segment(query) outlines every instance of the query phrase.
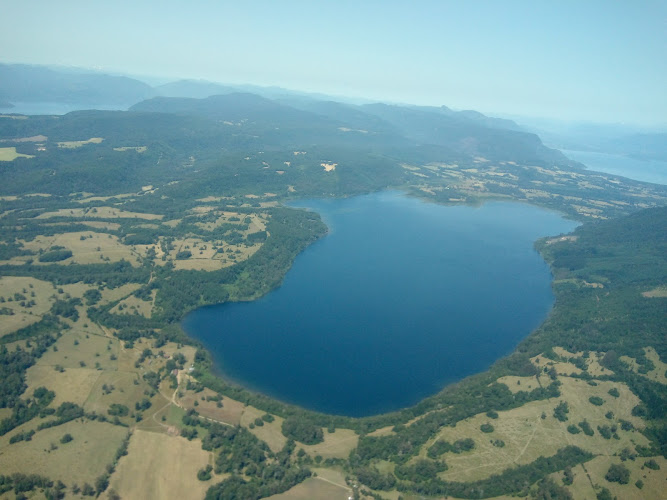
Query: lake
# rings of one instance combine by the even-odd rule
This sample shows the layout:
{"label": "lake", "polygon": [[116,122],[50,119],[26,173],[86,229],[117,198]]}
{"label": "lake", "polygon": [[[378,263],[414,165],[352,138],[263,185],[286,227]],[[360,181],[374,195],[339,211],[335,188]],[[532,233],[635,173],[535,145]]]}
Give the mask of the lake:
{"label": "lake", "polygon": [[581,151],[561,150],[566,156],[585,165],[591,170],[608,173],[625,177],[636,180],[660,184],[667,184],[667,162],[655,160],[642,160],[619,155],[603,153]]}
{"label": "lake", "polygon": [[223,376],[250,389],[316,411],[353,416],[365,416],[403,408],[439,391],[443,386],[488,368],[494,361],[507,354],[545,319],[553,303],[550,271],[532,245],[538,237],[569,232],[577,225],[552,212],[520,203],[494,202],[478,207],[447,207],[423,202],[396,192],[384,192],[345,199],[301,201],[292,205],[319,212],[330,229],[329,234],[305,250],[296,259],[282,286],[256,301],[209,306],[190,313],[182,323],[188,334],[206,344]]}

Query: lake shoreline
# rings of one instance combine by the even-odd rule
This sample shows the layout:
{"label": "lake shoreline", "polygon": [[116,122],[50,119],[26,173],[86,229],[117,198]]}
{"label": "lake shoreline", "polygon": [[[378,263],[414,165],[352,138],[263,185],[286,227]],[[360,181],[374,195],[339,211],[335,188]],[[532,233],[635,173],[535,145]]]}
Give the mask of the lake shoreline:
{"label": "lake shoreline", "polygon": [[[430,381],[426,386],[422,386],[420,391],[410,399],[403,399],[403,404],[395,404],[390,407],[385,406],[383,407],[378,406],[365,412],[354,411],[350,412],[339,408],[326,408],[304,404],[303,396],[294,398],[282,395],[274,390],[268,389],[264,386],[255,378],[249,379],[238,372],[238,360],[236,366],[233,361],[239,356],[243,356],[243,351],[249,349],[247,345],[239,353],[232,355],[232,367],[230,371],[228,359],[216,352],[215,346],[217,334],[212,337],[201,338],[202,336],[192,331],[193,327],[192,321],[193,315],[202,315],[206,316],[208,321],[215,315],[216,308],[221,308],[217,311],[224,311],[220,314],[228,314],[228,309],[238,307],[239,303],[232,303],[214,306],[208,306],[191,313],[184,319],[182,325],[189,336],[203,343],[216,361],[215,366],[215,373],[226,381],[245,389],[264,395],[275,400],[302,407],[309,410],[331,414],[345,414],[357,417],[381,414],[390,411],[397,411],[401,409],[413,406],[427,398],[437,393],[450,384],[457,382],[470,375],[482,372],[499,359],[511,354],[521,340],[534,331],[548,316],[549,312],[553,306],[553,295],[551,297],[549,306],[545,310],[543,315],[533,321],[530,326],[524,334],[516,338],[512,337],[511,345],[507,345],[500,350],[496,350],[496,355],[490,357],[484,353],[484,362],[480,365],[475,365],[476,368],[461,375],[446,374],[441,372],[439,377],[431,377]],[[249,312],[248,306],[252,309],[254,304],[260,304],[260,307],[265,307],[263,301],[272,302],[271,296],[276,293],[281,294],[284,287],[291,288],[292,284],[294,269],[300,267],[300,263],[304,258],[309,261],[311,252],[318,252],[317,247],[326,246],[329,239],[338,237],[339,229],[345,229],[338,226],[339,223],[337,219],[330,219],[337,214],[327,212],[326,207],[334,207],[341,203],[345,203],[345,200],[326,200],[311,200],[299,202],[292,202],[291,206],[304,207],[311,209],[319,208],[318,212],[329,228],[327,236],[304,250],[295,260],[290,271],[285,277],[282,285],[268,294],[255,301],[243,303],[246,312],[242,313],[247,316],[255,315]],[[369,197],[373,199],[385,197],[384,204],[388,203],[384,208],[391,207],[391,203],[396,203],[397,196],[407,204],[413,204],[412,210],[416,210],[423,217],[429,218],[434,216],[428,212],[432,210],[438,211],[445,210],[468,211],[474,213],[483,210],[489,210],[488,206],[484,209],[480,207],[444,207],[440,205],[426,204],[413,198],[409,198],[403,194],[392,192],[383,192],[370,195],[345,199],[352,200]],[[337,363],[341,366],[347,366],[350,370],[354,370],[356,365],[352,363],[345,364],[345,356],[339,357],[332,361],[330,357],[322,356],[321,347],[310,343],[313,339],[308,339],[307,336],[298,338],[299,342],[308,344],[310,350],[306,349],[305,351],[297,345],[292,347],[294,351],[298,351],[301,354],[296,355],[290,352],[282,353],[285,358],[291,360],[306,359],[313,356],[317,356],[320,364],[324,365]],[[405,333],[401,334],[401,328],[394,328],[391,326],[386,327],[394,342],[403,342],[405,357],[410,357],[410,351],[417,349],[428,350],[424,345],[414,342],[410,339],[406,344]],[[392,359],[396,366],[396,370],[404,369],[401,365],[405,359],[398,358],[391,352],[387,350],[383,350],[381,354],[374,353],[371,360],[367,359],[363,362],[369,364],[369,370],[378,370],[381,363],[378,357]],[[549,294],[551,294],[550,288],[552,276],[548,267],[541,257],[534,249],[534,243],[536,238],[531,238],[528,246],[528,252],[533,254],[532,258],[538,257],[542,272],[546,271],[547,278],[546,285]],[[347,342],[348,347],[355,345],[354,341],[360,341],[344,334],[345,328],[351,328],[350,323],[346,323],[344,329],[326,333],[326,335],[343,338],[342,342]],[[500,203],[500,205],[507,206],[513,206],[513,209],[505,208],[505,210],[531,211],[536,210],[541,211],[544,209],[539,209],[530,205],[513,203],[505,204]],[[368,352],[373,352],[375,348],[370,348],[373,343],[362,342],[347,355],[353,357],[358,356],[357,351],[364,350]],[[263,343],[270,343],[276,339],[271,338],[278,334],[266,330],[264,325],[256,328],[265,328],[260,336]],[[330,384],[320,382],[318,386],[321,393],[335,393],[338,389]],[[359,401],[373,397],[373,384],[366,384],[364,397],[357,395]],[[376,252],[374,257],[366,259],[366,265],[373,267],[373,261],[382,258],[381,252]],[[268,363],[267,359],[263,357],[261,361],[253,361],[245,357],[245,363],[251,365],[257,363]],[[299,386],[304,384],[303,380],[292,379],[287,385],[292,386]],[[498,339],[492,338],[488,343],[493,349],[497,349]],[[419,372],[419,368],[414,368],[408,376],[409,370],[405,371],[405,377],[414,377],[414,372]],[[349,388],[354,385],[353,377],[344,377]],[[437,327],[434,334],[433,331],[429,334],[432,341],[437,341]],[[439,360],[433,360],[433,356],[430,354],[431,364],[431,368],[438,365]],[[389,391],[385,391],[388,398],[394,399],[396,392]],[[344,299],[345,307],[354,310],[354,305]],[[490,202],[491,211],[497,211],[496,202]],[[369,301],[371,309],[377,306],[372,299],[363,299]],[[312,376],[307,376],[302,372],[301,377],[305,380],[310,379]],[[565,221],[571,229],[576,224],[569,221]],[[366,321],[363,316],[357,316],[355,320],[362,321]],[[388,298],[397,304],[401,302],[394,297]],[[494,233],[490,240],[498,239],[499,235]],[[320,293],[315,290],[311,287],[308,293]],[[284,340],[285,332],[281,330],[279,334]],[[328,252],[327,257],[332,260],[336,259]],[[397,392],[404,394],[411,391],[401,390]],[[498,217],[496,215],[491,226],[497,222]],[[437,303],[431,302],[431,307],[438,307]],[[454,344],[459,348],[458,340],[453,340]],[[382,275],[377,275],[381,277],[373,279],[383,280]],[[565,222],[559,214],[558,217],[561,221]],[[279,346],[274,345],[273,348],[278,350]],[[550,212],[550,216],[554,216],[555,212]],[[497,244],[497,241],[489,241],[493,244]],[[219,332],[222,330],[218,327],[215,331]],[[274,309],[271,314],[278,314]],[[274,364],[274,371],[281,371],[276,368]],[[364,201],[355,203],[363,205]],[[356,287],[354,285],[348,287],[352,289]],[[503,293],[499,291],[495,292],[499,295]],[[357,236],[364,233],[356,232]],[[286,321],[283,317],[279,322]],[[467,232],[464,227],[463,235]],[[390,210],[393,216],[396,213]],[[556,230],[555,233],[564,232]],[[491,305],[491,310],[496,306]],[[404,324],[404,329],[409,330]],[[486,272],[492,272],[489,268]],[[378,309],[374,309],[376,315]],[[255,365],[253,369],[259,369]],[[451,315],[456,313],[447,312]],[[302,272],[297,270],[297,274]],[[466,279],[471,279],[469,275]],[[374,341],[379,341],[376,337]],[[363,348],[358,346],[363,344]],[[394,381],[398,380],[400,381],[400,377]],[[361,207],[357,206],[357,210]],[[311,307],[318,306],[316,304]],[[404,321],[400,319],[396,321]],[[426,355],[428,359],[430,355]],[[465,306],[458,306],[462,308]],[[344,308],[341,310],[348,310]]]}

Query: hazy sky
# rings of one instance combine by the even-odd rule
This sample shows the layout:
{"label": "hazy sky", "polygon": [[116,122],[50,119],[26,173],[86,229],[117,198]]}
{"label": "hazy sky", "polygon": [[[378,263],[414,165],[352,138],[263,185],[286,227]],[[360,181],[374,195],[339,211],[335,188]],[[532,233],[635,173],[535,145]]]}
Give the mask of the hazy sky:
{"label": "hazy sky", "polygon": [[199,0],[181,1],[107,0],[0,0],[3,21],[0,33],[0,61],[94,67],[113,72],[264,85],[277,85],[294,89],[419,104],[446,105],[454,108],[579,120],[667,125],[667,2],[643,0],[597,0],[379,1]]}

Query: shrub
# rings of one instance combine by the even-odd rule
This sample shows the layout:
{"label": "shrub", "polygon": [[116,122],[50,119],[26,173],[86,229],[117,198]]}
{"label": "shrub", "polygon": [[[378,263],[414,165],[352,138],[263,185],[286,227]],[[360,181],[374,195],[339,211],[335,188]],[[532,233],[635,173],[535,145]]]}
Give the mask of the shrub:
{"label": "shrub", "polygon": [[578,423],[578,425],[587,436],[593,436],[594,432],[592,428],[585,418],[583,421]]}
{"label": "shrub", "polygon": [[660,465],[654,460],[656,459],[650,459],[644,463],[644,466],[650,469],[655,470],[660,470]]}
{"label": "shrub", "polygon": [[57,262],[65,260],[73,256],[72,251],[63,249],[61,250],[54,250],[46,252],[39,256],[38,259],[41,262],[49,263],[52,262]]}
{"label": "shrub", "polygon": [[108,414],[112,416],[125,416],[129,414],[129,409],[127,406],[120,404],[116,403],[112,403],[114,404],[111,404],[108,410]]}
{"label": "shrub", "polygon": [[197,478],[201,481],[207,481],[211,479],[211,475],[212,467],[209,463],[209,465],[207,465],[205,469],[200,469],[197,474]]}

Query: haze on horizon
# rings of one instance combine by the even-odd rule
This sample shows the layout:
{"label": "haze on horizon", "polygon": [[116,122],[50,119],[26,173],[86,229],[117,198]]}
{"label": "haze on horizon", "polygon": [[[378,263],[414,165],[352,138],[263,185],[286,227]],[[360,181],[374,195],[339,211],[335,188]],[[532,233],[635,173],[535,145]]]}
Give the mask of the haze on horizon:
{"label": "haze on horizon", "polygon": [[184,78],[235,84],[247,83],[376,100],[479,110],[486,113],[520,115],[564,120],[661,126],[667,125],[667,3],[658,1],[624,2],[593,0],[585,2],[469,1],[363,2],[344,0],[322,2],[253,0],[242,2],[195,0],[188,5],[172,0],[160,2],[118,0],[114,2],[24,0],[3,5],[5,23],[0,34],[1,62],[89,67],[107,72],[160,77],[165,81]]}

